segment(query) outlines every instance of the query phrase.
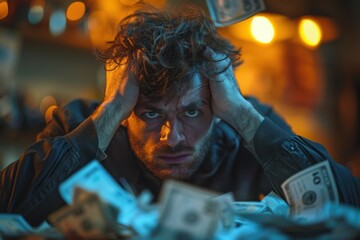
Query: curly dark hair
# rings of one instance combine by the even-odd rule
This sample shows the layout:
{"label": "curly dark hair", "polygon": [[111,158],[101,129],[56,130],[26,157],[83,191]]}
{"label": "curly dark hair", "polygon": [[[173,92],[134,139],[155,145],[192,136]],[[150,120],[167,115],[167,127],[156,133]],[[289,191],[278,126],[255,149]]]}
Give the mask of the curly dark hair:
{"label": "curly dark hair", "polygon": [[[113,41],[108,42],[109,46],[107,49],[98,53],[98,57],[104,61],[114,63],[116,67],[122,64],[126,64],[125,73],[129,77],[134,77],[139,82],[140,88],[140,92],[153,101],[159,101],[160,99],[169,98],[179,95],[193,77],[195,73],[199,73],[201,77],[211,79],[212,76],[226,70],[230,65],[223,69],[216,69],[214,66],[214,61],[206,52],[207,48],[230,58],[232,67],[236,67],[241,64],[240,56],[241,58],[240,50],[236,49],[233,45],[219,34],[211,20],[200,8],[194,5],[184,4],[181,9],[172,10],[158,9],[149,6],[145,6],[124,18],[119,25],[118,31]],[[109,71],[113,69],[106,69]]]}

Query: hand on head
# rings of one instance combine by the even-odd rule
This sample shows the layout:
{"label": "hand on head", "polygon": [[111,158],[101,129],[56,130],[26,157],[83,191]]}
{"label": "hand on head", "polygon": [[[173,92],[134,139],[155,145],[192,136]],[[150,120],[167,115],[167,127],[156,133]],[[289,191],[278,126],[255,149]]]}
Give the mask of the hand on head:
{"label": "hand on head", "polygon": [[238,112],[239,107],[243,104],[247,104],[247,102],[244,98],[241,93],[236,79],[234,73],[230,58],[223,54],[217,53],[211,49],[208,48],[206,51],[207,56],[212,59],[212,68],[215,72],[209,80],[210,87],[212,98],[212,107],[214,115],[226,121],[230,124],[236,120],[234,114]]}
{"label": "hand on head", "polygon": [[114,134],[122,122],[130,116],[137,102],[139,93],[139,87],[135,77],[128,71],[124,71],[128,65],[124,64],[119,64],[112,62],[107,62],[106,84],[105,93],[103,101],[93,114],[90,116],[94,123],[98,137],[98,146],[104,152],[114,135]]}
{"label": "hand on head", "polygon": [[106,73],[106,85],[105,94],[103,102],[110,104],[114,104],[118,109],[122,111],[125,118],[129,117],[135,106],[137,102],[139,93],[139,85],[136,79],[136,77],[131,74],[131,71],[125,71],[127,65],[125,64],[118,65],[118,64],[109,61],[106,65],[107,72]]}

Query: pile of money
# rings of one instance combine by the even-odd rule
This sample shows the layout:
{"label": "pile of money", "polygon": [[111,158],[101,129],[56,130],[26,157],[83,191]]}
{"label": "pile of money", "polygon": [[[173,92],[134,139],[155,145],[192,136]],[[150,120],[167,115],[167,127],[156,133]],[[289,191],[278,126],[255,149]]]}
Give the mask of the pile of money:
{"label": "pile of money", "polygon": [[130,186],[126,187],[125,181],[120,186],[102,166],[98,161],[94,160],[61,184],[59,190],[67,205],[51,214],[43,224],[36,228],[32,228],[20,215],[8,214],[0,214],[0,236],[7,237],[35,236],[47,239],[192,239],[200,240],[205,239],[223,240],[228,239],[292,239],[296,238],[313,239],[357,239],[360,235],[360,210],[339,204],[339,198],[329,163],[325,161],[310,167],[292,176],[283,183],[282,187],[285,200],[272,191],[260,201],[236,201],[231,193],[221,194],[178,181],[169,180],[164,183],[158,203],[152,203],[152,194],[146,190],[136,197],[132,192]]}

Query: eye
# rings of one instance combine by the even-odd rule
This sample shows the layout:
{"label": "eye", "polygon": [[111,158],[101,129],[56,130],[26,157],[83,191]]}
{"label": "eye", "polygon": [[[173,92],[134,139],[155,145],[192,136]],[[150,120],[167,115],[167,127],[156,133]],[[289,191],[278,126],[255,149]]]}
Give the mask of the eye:
{"label": "eye", "polygon": [[185,116],[193,118],[198,116],[200,112],[198,111],[200,110],[194,110],[196,109],[192,110],[189,110],[185,111]]}
{"label": "eye", "polygon": [[146,112],[144,113],[146,117],[150,119],[154,119],[158,117],[159,117],[159,113],[155,112]]}

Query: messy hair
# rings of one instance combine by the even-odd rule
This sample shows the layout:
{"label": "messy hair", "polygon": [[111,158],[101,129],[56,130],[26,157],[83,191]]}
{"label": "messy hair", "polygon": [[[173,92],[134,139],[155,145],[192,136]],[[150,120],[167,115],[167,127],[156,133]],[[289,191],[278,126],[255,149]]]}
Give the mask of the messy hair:
{"label": "messy hair", "polygon": [[[182,6],[182,9],[171,10],[159,9],[147,6],[136,11],[122,20],[119,25],[117,33],[113,41],[108,42],[109,46],[106,50],[99,52],[98,56],[110,66],[125,64],[125,74],[129,77],[136,78],[140,87],[140,92],[153,101],[158,101],[165,98],[171,98],[180,94],[197,72],[202,77],[211,79],[211,77],[224,71],[231,65],[235,67],[241,64],[240,57],[240,51],[233,46],[229,41],[220,36],[211,20],[200,8],[193,5],[186,4]],[[231,63],[223,69],[219,69],[215,68],[214,61],[206,52],[207,47],[220,55],[230,57]],[[106,69],[110,71],[113,69]]]}

